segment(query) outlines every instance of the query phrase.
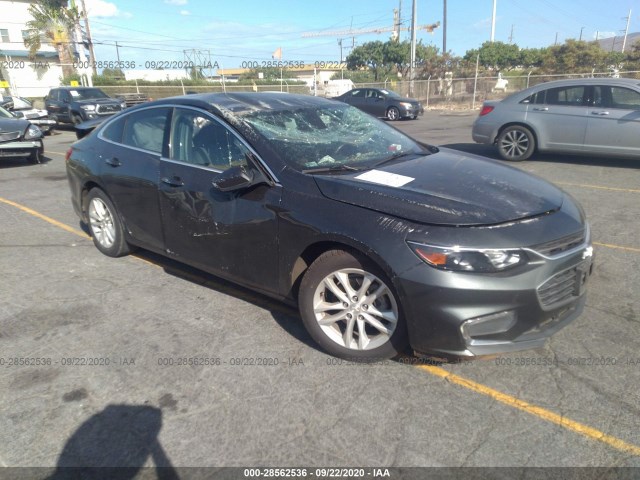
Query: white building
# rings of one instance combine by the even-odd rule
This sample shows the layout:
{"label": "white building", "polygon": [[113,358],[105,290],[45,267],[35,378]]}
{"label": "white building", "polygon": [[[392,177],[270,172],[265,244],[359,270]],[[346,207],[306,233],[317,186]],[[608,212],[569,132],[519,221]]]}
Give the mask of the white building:
{"label": "white building", "polygon": [[23,41],[28,32],[26,24],[31,18],[28,9],[32,1],[8,1],[0,0],[0,93],[4,92],[23,97],[44,97],[52,87],[59,86],[62,73],[57,52],[53,46],[43,43],[34,62],[29,59],[28,49],[24,45]]}

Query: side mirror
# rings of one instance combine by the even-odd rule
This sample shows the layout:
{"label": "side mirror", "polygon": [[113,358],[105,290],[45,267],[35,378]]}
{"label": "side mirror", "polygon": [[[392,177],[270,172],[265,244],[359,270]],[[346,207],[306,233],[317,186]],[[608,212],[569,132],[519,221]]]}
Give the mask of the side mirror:
{"label": "side mirror", "polygon": [[213,182],[214,187],[223,192],[227,192],[247,187],[253,184],[256,176],[254,170],[239,166],[235,166],[228,169],[218,175]]}

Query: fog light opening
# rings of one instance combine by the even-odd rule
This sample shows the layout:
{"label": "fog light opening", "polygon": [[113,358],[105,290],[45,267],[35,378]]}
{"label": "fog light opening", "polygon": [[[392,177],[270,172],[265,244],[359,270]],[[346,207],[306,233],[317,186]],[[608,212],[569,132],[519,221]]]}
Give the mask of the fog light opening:
{"label": "fog light opening", "polygon": [[475,338],[499,334],[506,332],[516,324],[517,318],[515,311],[507,311],[478,317],[467,320],[462,324],[461,330],[464,338],[471,345]]}

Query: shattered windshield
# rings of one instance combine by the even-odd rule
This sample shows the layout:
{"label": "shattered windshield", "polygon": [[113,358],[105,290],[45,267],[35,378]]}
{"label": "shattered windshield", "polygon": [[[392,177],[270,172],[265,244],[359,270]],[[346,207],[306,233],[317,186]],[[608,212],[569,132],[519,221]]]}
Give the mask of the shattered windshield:
{"label": "shattered windshield", "polygon": [[390,157],[402,154],[423,153],[424,149],[413,140],[369,115],[349,105],[336,104],[319,107],[316,106],[289,110],[270,110],[255,112],[244,117],[245,121],[270,141],[271,145],[285,162],[294,169],[301,171],[321,168],[352,167],[359,169],[368,168]]}

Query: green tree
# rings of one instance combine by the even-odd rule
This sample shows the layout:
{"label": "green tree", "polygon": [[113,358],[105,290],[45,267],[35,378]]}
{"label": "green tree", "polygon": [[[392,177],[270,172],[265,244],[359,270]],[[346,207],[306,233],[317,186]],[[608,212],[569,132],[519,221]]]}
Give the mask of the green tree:
{"label": "green tree", "polygon": [[589,73],[595,69],[600,70],[608,68],[608,53],[600,47],[599,43],[595,41],[588,42],[572,39],[568,39],[563,45],[555,45],[548,48],[542,62],[541,68],[548,73],[562,73],[566,72],[577,73]]}
{"label": "green tree", "polygon": [[123,80],[125,79],[125,75],[122,69],[118,68],[114,68],[112,69],[108,68],[104,68],[102,72],[102,76],[108,78],[115,80]]}
{"label": "green tree", "polygon": [[366,68],[373,72],[374,77],[374,81],[378,81],[389,73],[390,69],[385,60],[384,43],[380,41],[371,41],[364,44],[353,49],[346,59],[347,68],[350,70],[356,70]]}
{"label": "green tree", "polygon": [[71,77],[75,72],[73,65],[73,56],[71,50],[71,43],[73,28],[79,17],[79,13],[76,8],[66,8],[66,1],[54,0],[38,0],[29,6],[28,11],[32,18],[26,23],[29,33],[23,43],[29,50],[30,59],[34,59],[44,39],[53,45],[56,50],[62,66],[63,77]]}
{"label": "green tree", "polygon": [[518,46],[514,44],[507,44],[503,42],[493,42],[487,41],[478,49],[469,50],[463,58],[470,64],[475,64],[477,56],[479,55],[479,63],[484,69],[491,70],[498,72],[504,70],[510,70],[519,66],[521,60],[520,55],[520,50]]}

